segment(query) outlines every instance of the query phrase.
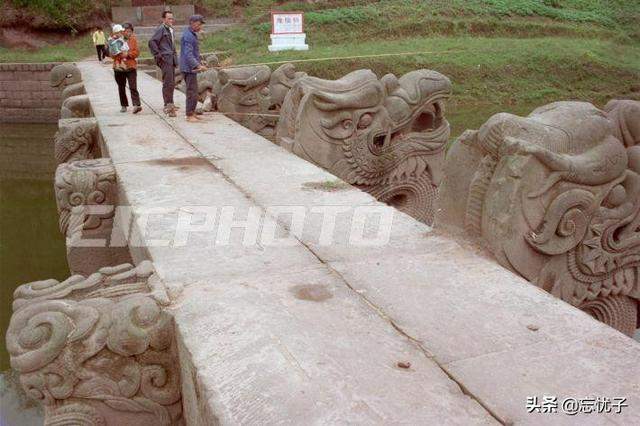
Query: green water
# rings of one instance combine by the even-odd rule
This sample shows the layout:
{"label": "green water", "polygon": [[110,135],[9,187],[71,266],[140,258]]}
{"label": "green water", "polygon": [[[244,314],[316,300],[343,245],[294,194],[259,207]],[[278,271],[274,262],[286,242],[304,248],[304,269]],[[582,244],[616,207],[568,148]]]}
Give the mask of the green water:
{"label": "green water", "polygon": [[64,239],[58,229],[53,180],[56,165],[53,156],[53,137],[57,126],[46,124],[0,124],[0,372],[10,367],[6,350],[5,335],[11,314],[12,294],[16,287],[24,283],[48,278],[65,279],[69,274],[66,261]]}

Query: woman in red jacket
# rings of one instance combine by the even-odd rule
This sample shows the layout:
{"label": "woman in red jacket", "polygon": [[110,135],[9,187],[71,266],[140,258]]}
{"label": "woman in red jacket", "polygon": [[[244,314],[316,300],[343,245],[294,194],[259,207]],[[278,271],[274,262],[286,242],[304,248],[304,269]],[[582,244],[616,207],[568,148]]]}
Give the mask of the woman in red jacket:
{"label": "woman in red jacket", "polygon": [[[126,42],[122,44],[123,50],[118,54],[113,56],[113,66],[115,78],[118,85],[119,95],[121,106],[121,112],[127,112],[128,102],[126,91],[126,85],[128,81],[133,107],[133,113],[136,114],[142,110],[140,101],[140,97],[137,88],[137,61],[136,59],[139,55],[139,51],[137,39],[134,33],[133,24],[126,23],[121,26],[115,24],[113,37],[117,38],[123,36]],[[115,31],[120,28],[124,29],[120,32]]]}

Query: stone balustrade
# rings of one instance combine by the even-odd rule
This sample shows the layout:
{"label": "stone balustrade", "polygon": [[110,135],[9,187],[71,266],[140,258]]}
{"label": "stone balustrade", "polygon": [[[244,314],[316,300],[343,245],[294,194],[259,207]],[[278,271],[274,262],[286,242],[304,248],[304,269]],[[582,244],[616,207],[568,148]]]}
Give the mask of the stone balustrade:
{"label": "stone balustrade", "polygon": [[[197,125],[162,116],[161,83],[143,74],[138,77],[144,111],[136,116],[118,113],[118,92],[103,89],[113,83],[111,71],[94,62],[78,66],[92,116],[61,121],[57,140],[60,165],[56,179],[62,229],[117,233],[131,260],[71,277],[62,283],[50,280],[23,285],[16,291],[8,348],[24,389],[46,406],[47,423],[127,424],[350,423],[563,424],[574,417],[529,412],[528,400],[554,394],[557,398],[624,397],[626,406],[619,413],[590,414],[586,421],[640,423],[640,396],[635,381],[640,346],[633,340],[508,271],[471,240],[435,230],[267,140],[221,114],[213,113]],[[365,96],[413,128],[443,116],[430,101],[428,110],[406,111],[401,102],[423,92],[422,80],[447,82],[438,76],[423,70],[407,78],[357,76],[366,88],[382,88],[385,97]],[[562,164],[566,158],[513,142],[507,152],[550,164]],[[332,88],[336,83],[299,78],[285,97],[311,90],[305,85]],[[318,95],[314,108],[348,100],[330,91]],[[616,131],[623,138],[635,134],[634,121],[624,121]],[[633,114],[614,105],[606,112],[624,117]],[[115,220],[120,207],[126,207],[128,220]],[[608,209],[624,196],[604,197]],[[176,93],[176,103],[184,109],[184,95]],[[516,178],[514,168],[506,168],[505,177]],[[73,210],[91,213],[76,220]],[[484,141],[482,128],[479,135],[468,140]],[[285,107],[293,112],[302,102]],[[99,213],[92,206],[108,207]]]}

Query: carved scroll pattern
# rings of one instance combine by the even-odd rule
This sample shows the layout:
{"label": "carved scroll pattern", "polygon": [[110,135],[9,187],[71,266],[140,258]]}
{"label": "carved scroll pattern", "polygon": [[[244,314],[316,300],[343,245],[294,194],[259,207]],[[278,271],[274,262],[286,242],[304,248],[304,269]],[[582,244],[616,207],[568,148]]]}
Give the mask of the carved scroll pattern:
{"label": "carved scroll pattern", "polygon": [[85,118],[80,119],[64,120],[59,121],[59,129],[54,137],[54,151],[56,160],[58,164],[79,160],[94,159],[99,157],[99,150],[97,141],[98,137],[98,127],[95,119]]}
{"label": "carved scroll pattern", "polygon": [[[470,179],[465,217],[465,227],[471,233],[482,238],[505,266],[521,274],[537,285],[629,335],[636,330],[638,302],[640,298],[640,161],[640,146],[630,144],[635,123],[640,120],[640,106],[625,101],[614,109],[615,103],[608,105],[617,113],[608,115],[589,104],[574,102],[560,102],[539,108],[526,118],[498,113],[477,131],[466,132],[460,143],[472,147],[480,158]],[[620,123],[621,118],[630,122]]]}
{"label": "carved scroll pattern", "polygon": [[100,227],[104,220],[114,218],[117,194],[116,185],[116,173],[110,159],[93,159],[60,164],[56,172],[55,183],[56,198],[58,209],[60,230],[65,235],[70,236],[83,230],[95,229]]}
{"label": "carved scroll pattern", "polygon": [[73,276],[61,283],[54,279],[26,284],[15,291],[14,311],[7,334],[7,347],[10,354],[12,367],[20,373],[20,381],[28,395],[46,405],[46,425],[76,424],[99,425],[119,424],[119,419],[138,419],[136,423],[154,425],[169,425],[179,422],[181,414],[181,394],[173,331],[173,320],[163,309],[170,301],[150,262],[146,261],[135,267],[128,264],[102,269],[89,277]]}
{"label": "carved scroll pattern", "polygon": [[451,94],[451,82],[444,76],[431,70],[417,70],[398,78],[390,73],[379,80],[370,70],[358,70],[334,81],[303,77],[293,84],[284,101],[277,130],[277,143],[322,167],[349,183],[369,192],[376,197],[427,223],[433,220],[433,205],[441,178],[445,147],[450,131],[449,125],[444,115],[444,102]]}

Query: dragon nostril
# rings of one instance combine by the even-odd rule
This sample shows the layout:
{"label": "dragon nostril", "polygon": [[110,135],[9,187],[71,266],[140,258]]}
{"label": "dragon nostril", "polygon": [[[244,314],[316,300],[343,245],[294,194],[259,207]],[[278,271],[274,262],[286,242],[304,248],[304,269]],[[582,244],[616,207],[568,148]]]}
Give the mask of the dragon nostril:
{"label": "dragon nostril", "polygon": [[384,135],[379,135],[375,137],[374,136],[373,145],[378,148],[382,148],[383,147],[385,143],[386,135],[382,134]]}

